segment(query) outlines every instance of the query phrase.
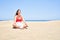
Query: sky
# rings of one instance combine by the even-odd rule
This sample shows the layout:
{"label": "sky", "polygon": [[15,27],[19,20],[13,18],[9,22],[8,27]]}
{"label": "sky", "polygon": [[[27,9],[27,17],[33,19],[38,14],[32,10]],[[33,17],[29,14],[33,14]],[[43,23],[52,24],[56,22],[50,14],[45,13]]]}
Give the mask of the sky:
{"label": "sky", "polygon": [[18,8],[19,9],[21,10],[21,13],[25,20],[60,20],[60,0],[0,0],[0,20],[9,20],[14,19],[14,17]]}

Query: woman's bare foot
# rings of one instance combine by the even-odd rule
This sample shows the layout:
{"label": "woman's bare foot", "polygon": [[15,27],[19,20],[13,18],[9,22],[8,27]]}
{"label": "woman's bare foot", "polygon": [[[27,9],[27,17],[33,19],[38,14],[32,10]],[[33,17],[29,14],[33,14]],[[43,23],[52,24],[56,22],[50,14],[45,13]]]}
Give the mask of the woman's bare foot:
{"label": "woman's bare foot", "polygon": [[25,29],[27,29],[27,26],[22,27]]}

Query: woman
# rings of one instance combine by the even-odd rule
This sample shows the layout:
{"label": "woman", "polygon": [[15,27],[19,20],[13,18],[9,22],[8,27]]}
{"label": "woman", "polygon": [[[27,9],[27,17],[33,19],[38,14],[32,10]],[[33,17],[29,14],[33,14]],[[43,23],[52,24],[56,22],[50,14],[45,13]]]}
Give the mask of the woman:
{"label": "woman", "polygon": [[22,10],[18,9],[15,16],[13,26],[13,28],[26,28],[27,26],[27,25],[22,16],[21,15],[21,11]]}

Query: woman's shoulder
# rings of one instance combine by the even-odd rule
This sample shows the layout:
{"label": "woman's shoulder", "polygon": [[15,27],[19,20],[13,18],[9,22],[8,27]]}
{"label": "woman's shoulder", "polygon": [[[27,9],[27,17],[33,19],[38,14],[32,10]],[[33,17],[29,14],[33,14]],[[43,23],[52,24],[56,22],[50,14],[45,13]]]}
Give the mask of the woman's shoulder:
{"label": "woman's shoulder", "polygon": [[17,16],[16,14],[15,19]]}

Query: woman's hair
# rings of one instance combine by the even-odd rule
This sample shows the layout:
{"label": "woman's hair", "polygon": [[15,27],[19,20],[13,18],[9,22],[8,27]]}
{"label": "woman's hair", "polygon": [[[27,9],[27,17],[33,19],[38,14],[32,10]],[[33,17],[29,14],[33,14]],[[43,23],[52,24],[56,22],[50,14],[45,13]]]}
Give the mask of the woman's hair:
{"label": "woman's hair", "polygon": [[21,11],[19,8],[16,12],[15,16],[18,15],[18,11]]}

